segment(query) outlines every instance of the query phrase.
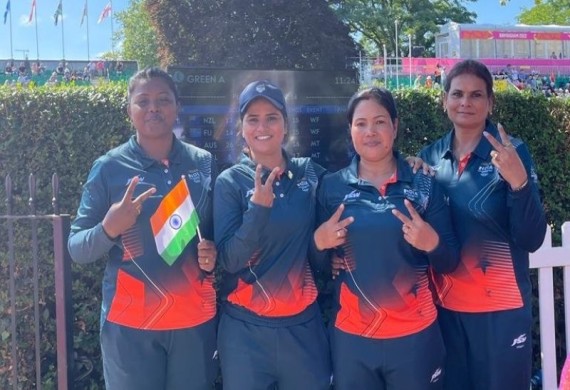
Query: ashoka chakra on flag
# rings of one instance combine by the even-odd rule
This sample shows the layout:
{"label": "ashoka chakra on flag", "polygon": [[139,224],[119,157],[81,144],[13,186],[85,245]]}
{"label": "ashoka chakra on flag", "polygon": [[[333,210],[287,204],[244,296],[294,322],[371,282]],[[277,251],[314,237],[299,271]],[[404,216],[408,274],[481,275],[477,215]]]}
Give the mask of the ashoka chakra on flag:
{"label": "ashoka chakra on flag", "polygon": [[196,235],[199,223],[199,218],[192,201],[186,181],[183,177],[178,184],[165,196],[150,220],[158,253],[164,260],[167,264],[172,265],[183,251],[186,246]]}

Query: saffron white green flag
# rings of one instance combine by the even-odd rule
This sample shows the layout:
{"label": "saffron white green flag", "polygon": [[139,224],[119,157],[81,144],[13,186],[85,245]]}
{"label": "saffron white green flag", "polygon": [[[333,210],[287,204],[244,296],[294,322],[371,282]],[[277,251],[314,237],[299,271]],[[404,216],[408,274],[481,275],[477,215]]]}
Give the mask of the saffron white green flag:
{"label": "saffron white green flag", "polygon": [[150,220],[158,252],[167,264],[172,265],[183,251],[186,246],[194,237],[197,233],[199,222],[199,218],[191,199],[189,189],[185,179],[183,177],[178,184],[166,195],[153,215]]}

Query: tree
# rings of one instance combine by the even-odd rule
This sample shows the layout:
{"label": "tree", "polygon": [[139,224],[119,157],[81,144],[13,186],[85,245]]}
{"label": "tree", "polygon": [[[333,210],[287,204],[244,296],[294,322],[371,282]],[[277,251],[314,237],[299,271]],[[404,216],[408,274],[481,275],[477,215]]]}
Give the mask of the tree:
{"label": "tree", "polygon": [[521,23],[532,25],[554,24],[561,25],[566,25],[570,24],[570,0],[537,0],[532,8],[528,9],[524,9],[522,13],[516,19]]}
{"label": "tree", "polygon": [[426,47],[426,55],[434,53],[435,34],[439,31],[439,26],[450,21],[461,23],[473,23],[476,15],[465,8],[462,3],[475,0],[327,0],[340,19],[346,22],[354,33],[361,37],[362,41],[371,41],[377,53],[368,53],[372,55],[382,54],[384,44],[387,49],[388,53],[395,53],[396,39],[396,24],[397,22],[399,50],[401,52],[403,46],[407,46],[408,42],[407,36],[412,35],[413,45]]}
{"label": "tree", "polygon": [[217,0],[147,0],[146,4],[153,24],[158,33],[159,58],[162,65],[176,64],[190,66],[220,67],[262,69],[345,69],[348,57],[357,57],[358,47],[351,37],[349,28],[339,20],[324,0]]}
{"label": "tree", "polygon": [[136,60],[141,68],[143,67],[157,65],[159,64],[158,53],[157,34],[151,22],[150,17],[144,5],[145,0],[131,0],[128,8],[118,13],[114,16],[121,22],[121,29],[115,35],[113,39],[120,44],[120,49],[116,59],[132,60]]}

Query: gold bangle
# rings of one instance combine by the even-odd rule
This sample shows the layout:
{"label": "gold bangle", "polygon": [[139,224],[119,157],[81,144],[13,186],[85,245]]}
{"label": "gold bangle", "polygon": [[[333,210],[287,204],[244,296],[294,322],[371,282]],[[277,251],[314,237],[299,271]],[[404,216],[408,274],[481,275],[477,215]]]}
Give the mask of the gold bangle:
{"label": "gold bangle", "polygon": [[518,187],[513,189],[512,187],[511,190],[513,192],[518,192],[525,188],[528,184],[529,183],[528,178],[527,178],[523,184]]}

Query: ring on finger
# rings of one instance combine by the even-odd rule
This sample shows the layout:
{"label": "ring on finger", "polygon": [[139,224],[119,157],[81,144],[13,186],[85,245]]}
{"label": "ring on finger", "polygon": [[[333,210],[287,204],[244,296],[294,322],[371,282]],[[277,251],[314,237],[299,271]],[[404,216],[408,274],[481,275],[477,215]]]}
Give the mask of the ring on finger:
{"label": "ring on finger", "polygon": [[341,238],[342,237],[342,233],[341,230],[337,230],[336,232],[337,238]]}
{"label": "ring on finger", "polygon": [[507,142],[509,143],[504,144],[504,147],[514,147],[514,146],[511,142]]}
{"label": "ring on finger", "polygon": [[490,155],[492,159],[496,159],[497,158],[499,154],[496,150],[492,150],[490,153]]}
{"label": "ring on finger", "polygon": [[205,260],[205,264],[208,264],[209,262],[209,258],[206,258]]}

